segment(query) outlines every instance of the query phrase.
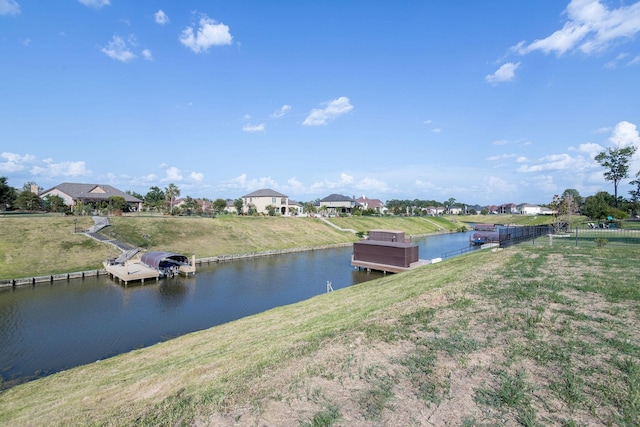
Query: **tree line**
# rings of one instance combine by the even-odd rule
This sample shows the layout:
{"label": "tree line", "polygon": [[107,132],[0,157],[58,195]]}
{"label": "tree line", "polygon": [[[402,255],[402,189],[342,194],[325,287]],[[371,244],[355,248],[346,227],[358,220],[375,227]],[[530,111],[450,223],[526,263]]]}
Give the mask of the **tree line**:
{"label": "tree line", "polygon": [[[634,187],[630,192],[628,199],[618,195],[618,185],[629,177],[630,162],[637,149],[634,144],[622,147],[610,147],[597,154],[594,159],[605,169],[603,174],[605,180],[613,183],[614,189],[613,196],[604,190],[584,199],[576,189],[567,189],[560,195],[554,195],[552,200],[547,206],[553,210],[557,218],[579,214],[584,215],[594,220],[609,218],[622,219],[629,216],[637,216],[640,212],[640,170],[635,175],[635,179],[628,183]],[[7,177],[0,176],[0,211],[18,210],[31,211],[61,212],[79,214],[87,213],[91,210],[126,211],[129,207],[123,197],[115,196],[97,206],[88,206],[78,203],[72,212],[61,197],[56,195],[41,198],[32,189],[43,190],[33,182],[24,183],[22,190],[9,186]],[[217,215],[225,212],[230,201],[220,198],[213,200],[203,198],[198,200],[186,195],[179,205],[175,202],[180,196],[181,191],[175,184],[171,183],[163,189],[153,185],[145,195],[130,191],[126,192],[143,201],[143,210],[160,212],[173,215]],[[452,198],[442,202],[431,200],[404,200],[392,199],[385,202],[388,212],[395,215],[426,215],[430,207],[442,207],[446,214],[453,208],[466,206]],[[306,212],[316,212],[317,208],[315,202],[304,202],[303,206]],[[243,213],[243,200],[239,198],[232,201],[237,213]],[[371,215],[377,213],[372,210],[355,209],[355,215]],[[471,209],[464,213],[488,213],[485,208],[478,212]]]}

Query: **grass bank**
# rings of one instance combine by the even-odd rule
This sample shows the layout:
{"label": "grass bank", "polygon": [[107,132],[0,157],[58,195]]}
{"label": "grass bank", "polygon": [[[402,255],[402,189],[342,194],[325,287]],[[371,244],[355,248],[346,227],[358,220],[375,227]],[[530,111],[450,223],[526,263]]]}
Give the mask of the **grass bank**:
{"label": "grass bank", "polygon": [[[352,233],[340,231],[315,218],[221,216],[216,218],[123,216],[110,218],[112,225],[102,231],[103,235],[149,250],[169,251],[199,258],[213,256],[354,242],[359,239]],[[0,216],[0,280],[88,270],[101,268],[103,260],[119,255],[120,251],[114,247],[74,233],[76,222],[79,229],[87,229],[94,223],[90,217],[57,216]],[[440,229],[432,223],[408,218],[382,218],[373,223],[366,218],[348,219],[349,228],[365,231],[375,228],[389,228],[402,230],[409,234],[430,234]],[[450,222],[444,221],[442,227],[453,228]]]}
{"label": "grass bank", "polygon": [[0,425],[191,425],[232,426],[277,425],[287,426],[442,425],[486,426],[505,425],[609,425],[638,426],[640,393],[640,290],[637,285],[639,249],[624,249],[524,246],[498,251],[480,251],[412,271],[368,282],[189,335],[14,387],[0,394]]}
{"label": "grass bank", "polygon": [[[531,226],[550,224],[554,222],[554,217],[551,215],[532,215],[510,214],[494,214],[490,215],[454,215],[446,216],[447,219],[451,220],[455,220],[466,223],[475,223],[508,225]],[[585,219],[586,218],[577,216],[573,218],[576,221]]]}

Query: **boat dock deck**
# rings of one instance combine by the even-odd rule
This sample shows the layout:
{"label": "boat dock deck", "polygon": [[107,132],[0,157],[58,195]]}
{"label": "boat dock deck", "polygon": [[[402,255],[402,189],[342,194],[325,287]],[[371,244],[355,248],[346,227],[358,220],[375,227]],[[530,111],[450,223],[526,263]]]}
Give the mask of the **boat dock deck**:
{"label": "boat dock deck", "polygon": [[115,279],[117,278],[119,282],[123,282],[126,286],[129,282],[136,281],[144,282],[145,280],[152,279],[159,280],[160,274],[158,270],[147,266],[139,262],[129,260],[122,264],[110,264],[109,262],[105,261],[103,265],[107,273],[111,275]]}
{"label": "boat dock deck", "polygon": [[352,259],[351,263],[354,267],[366,269],[368,271],[374,270],[383,272],[384,273],[398,273],[415,269],[416,268],[433,263],[436,260],[427,260],[421,259],[416,262],[410,263],[409,267],[405,267],[371,262],[356,260]]}

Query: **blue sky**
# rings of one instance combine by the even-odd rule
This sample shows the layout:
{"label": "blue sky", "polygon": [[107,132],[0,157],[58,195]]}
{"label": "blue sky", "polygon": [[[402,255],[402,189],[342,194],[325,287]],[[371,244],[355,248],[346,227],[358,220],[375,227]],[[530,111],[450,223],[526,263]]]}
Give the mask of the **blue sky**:
{"label": "blue sky", "polygon": [[[614,0],[514,1],[248,1],[0,0],[0,173],[16,188],[31,180],[46,189],[62,182],[107,184],[144,194],[153,186],[177,185],[183,197],[236,198],[260,188],[271,188],[303,202],[336,193],[382,199],[450,199],[471,204],[546,203],[569,187],[586,196],[613,189],[593,157],[608,146],[640,145],[640,2]],[[629,182],[640,169],[639,152],[631,164],[631,177],[619,186],[619,194],[628,197]]]}

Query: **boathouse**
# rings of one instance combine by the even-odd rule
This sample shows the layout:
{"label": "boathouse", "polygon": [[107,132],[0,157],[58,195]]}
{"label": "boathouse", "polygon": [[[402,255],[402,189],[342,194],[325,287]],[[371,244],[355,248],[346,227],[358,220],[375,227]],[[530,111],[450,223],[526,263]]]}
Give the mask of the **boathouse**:
{"label": "boathouse", "polygon": [[195,263],[191,264],[190,265],[188,257],[170,252],[146,252],[141,255],[140,259],[141,263],[158,271],[161,277],[172,277],[180,273],[186,274],[187,275],[192,272],[195,273]]}
{"label": "boathouse", "polygon": [[405,238],[404,232],[391,230],[371,230],[367,239],[354,243],[353,248],[352,265],[359,268],[365,268],[369,270],[376,270],[386,272],[400,272],[428,263],[419,259],[419,247]]}

